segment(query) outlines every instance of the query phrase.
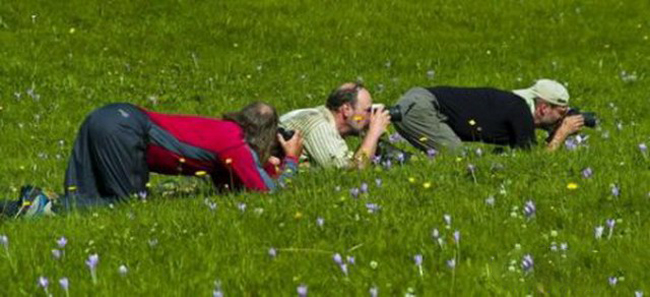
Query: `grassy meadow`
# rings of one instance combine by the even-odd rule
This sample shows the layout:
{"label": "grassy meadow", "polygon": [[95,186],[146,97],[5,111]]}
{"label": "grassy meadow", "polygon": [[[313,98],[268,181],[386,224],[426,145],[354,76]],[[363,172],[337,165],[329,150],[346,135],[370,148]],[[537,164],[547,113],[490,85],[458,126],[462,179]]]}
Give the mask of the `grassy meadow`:
{"label": "grassy meadow", "polygon": [[[650,295],[650,157],[642,145],[650,143],[650,96],[647,82],[650,65],[650,1],[511,1],[332,1],[231,0],[219,1],[78,1],[7,0],[0,5],[0,197],[14,200],[21,185],[33,184],[61,192],[65,167],[78,126],[88,112],[109,102],[131,102],[157,111],[218,116],[258,99],[272,104],[281,112],[323,104],[329,91],[345,81],[363,80],[377,102],[392,104],[410,87],[439,85],[490,86],[507,89],[528,87],[536,78],[547,77],[566,83],[575,106],[599,113],[600,126],[583,130],[578,147],[547,154],[541,147],[494,156],[489,146],[470,145],[463,157],[419,155],[405,166],[376,167],[363,171],[304,170],[285,190],[272,195],[252,193],[212,196],[209,184],[201,179],[155,176],[148,200],[50,218],[0,221],[0,296],[219,296],[292,296],[305,289],[310,296],[481,296],[631,296]],[[100,257],[92,272],[86,262],[92,254]],[[352,195],[353,188],[368,187],[367,193]],[[67,291],[59,282],[67,278]]]}

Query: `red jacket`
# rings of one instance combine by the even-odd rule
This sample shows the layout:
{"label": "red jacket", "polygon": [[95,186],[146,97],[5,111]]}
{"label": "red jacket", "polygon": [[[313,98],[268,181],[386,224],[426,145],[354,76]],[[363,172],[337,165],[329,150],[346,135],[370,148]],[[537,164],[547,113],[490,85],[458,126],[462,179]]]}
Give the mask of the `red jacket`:
{"label": "red jacket", "polygon": [[[153,172],[168,174],[199,175],[210,174],[217,188],[243,187],[259,191],[267,191],[275,188],[275,184],[266,171],[262,169],[261,164],[256,155],[245,141],[242,129],[235,122],[197,116],[173,115],[159,113],[143,110],[149,117],[152,124],[146,156],[149,169]],[[295,171],[296,159],[285,159],[287,165]]]}

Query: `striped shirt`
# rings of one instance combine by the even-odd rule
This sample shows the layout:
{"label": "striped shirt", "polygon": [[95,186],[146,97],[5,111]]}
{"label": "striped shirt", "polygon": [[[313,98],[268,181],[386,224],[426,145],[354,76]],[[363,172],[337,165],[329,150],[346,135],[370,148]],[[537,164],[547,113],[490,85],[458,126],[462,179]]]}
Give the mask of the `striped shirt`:
{"label": "striped shirt", "polygon": [[281,116],[280,118],[281,126],[287,129],[300,131],[303,138],[303,154],[300,159],[305,159],[317,164],[319,166],[328,168],[332,167],[341,168],[347,168],[351,166],[353,153],[349,149],[346,142],[338,132],[332,112],[323,105],[313,108],[295,110]]}

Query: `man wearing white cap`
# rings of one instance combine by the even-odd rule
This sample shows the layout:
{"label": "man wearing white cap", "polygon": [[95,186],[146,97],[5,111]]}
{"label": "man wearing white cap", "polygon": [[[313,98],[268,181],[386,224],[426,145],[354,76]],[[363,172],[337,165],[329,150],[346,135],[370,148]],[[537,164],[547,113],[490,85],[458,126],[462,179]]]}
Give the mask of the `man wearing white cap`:
{"label": "man wearing white cap", "polygon": [[558,148],[568,136],[580,130],[585,122],[581,115],[565,116],[568,110],[569,94],[565,87],[555,81],[547,79],[540,79],[530,88],[511,91],[507,91],[486,87],[477,88],[440,86],[429,88],[414,87],[401,97],[397,104],[402,111],[402,120],[394,123],[397,130],[404,138],[417,148],[426,151],[430,149],[456,151],[464,141],[476,141],[519,148],[527,148],[536,143],[535,128],[547,129],[561,123],[553,137],[547,144],[547,149],[552,151]]}

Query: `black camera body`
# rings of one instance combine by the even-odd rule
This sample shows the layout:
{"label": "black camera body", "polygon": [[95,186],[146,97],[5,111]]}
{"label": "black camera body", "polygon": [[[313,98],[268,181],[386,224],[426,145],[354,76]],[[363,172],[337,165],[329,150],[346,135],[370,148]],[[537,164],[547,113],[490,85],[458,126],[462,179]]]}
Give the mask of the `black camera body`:
{"label": "black camera body", "polygon": [[403,120],[402,119],[402,114],[401,107],[398,105],[394,105],[396,106],[387,106],[386,109],[388,111],[391,118],[391,121],[395,122]]}
{"label": "black camera body", "polygon": [[288,130],[282,127],[278,127],[277,131],[283,138],[286,141],[290,140],[293,136],[294,136],[295,132],[294,130]]}
{"label": "black camera body", "polygon": [[581,112],[579,108],[571,108],[567,111],[566,116],[578,115],[582,115],[582,116],[584,120],[584,125],[590,128],[592,128],[596,127],[598,123],[598,119],[596,113],[592,112]]}

